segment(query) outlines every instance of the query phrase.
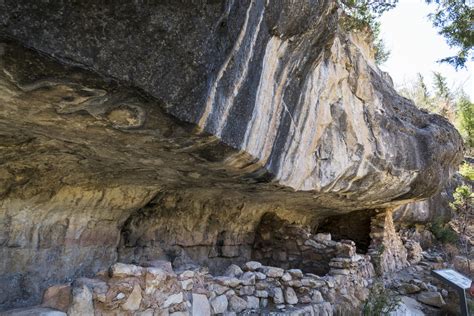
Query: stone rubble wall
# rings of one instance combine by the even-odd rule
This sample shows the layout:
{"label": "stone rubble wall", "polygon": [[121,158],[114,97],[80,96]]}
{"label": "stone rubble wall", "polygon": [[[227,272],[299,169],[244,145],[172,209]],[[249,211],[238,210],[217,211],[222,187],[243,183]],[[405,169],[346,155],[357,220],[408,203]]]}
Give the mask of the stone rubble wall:
{"label": "stone rubble wall", "polygon": [[[198,268],[194,270],[173,271],[170,262],[157,261],[145,267],[121,263],[113,264],[109,270],[98,273],[95,278],[79,278],[71,284],[56,285],[51,287],[45,292],[42,306],[63,311],[71,315],[175,315],[213,315],[218,314],[231,315],[256,312],[275,315],[331,315],[342,308],[356,308],[368,295],[367,288],[374,271],[368,257],[355,255],[350,257],[336,257],[331,262],[331,272],[323,277],[308,273],[304,273],[299,269],[285,269],[263,265],[255,261],[246,262],[241,269],[238,265],[230,265],[223,276],[214,276],[208,273],[207,268]],[[339,273],[344,270],[350,270],[351,274]]]}
{"label": "stone rubble wall", "polygon": [[[306,229],[300,225],[292,224],[286,220],[280,218],[273,213],[267,213],[263,217],[261,222],[256,232],[252,255],[252,258],[261,262],[267,265],[272,265],[284,268],[300,268],[305,271],[320,275],[326,275],[330,270],[334,270],[330,263],[334,257],[345,258],[353,258],[356,254],[356,246],[354,242],[350,240],[345,240],[337,241],[331,240],[331,234],[324,233],[312,234]],[[335,264],[334,269],[342,268]],[[347,273],[345,271],[338,273]]]}
{"label": "stone rubble wall", "polygon": [[388,210],[387,211],[379,213],[372,218],[371,223],[371,230],[370,235],[371,239],[371,243],[369,247],[369,255],[371,256],[373,264],[378,275],[382,275],[386,273],[394,272],[400,270],[409,265],[407,258],[407,250],[396,230],[393,222],[392,211]]}

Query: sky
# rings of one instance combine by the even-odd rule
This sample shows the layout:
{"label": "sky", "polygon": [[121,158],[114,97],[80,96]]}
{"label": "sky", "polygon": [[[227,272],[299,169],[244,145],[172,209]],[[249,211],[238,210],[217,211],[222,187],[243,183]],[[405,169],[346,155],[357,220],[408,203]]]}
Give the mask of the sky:
{"label": "sky", "polygon": [[399,0],[398,4],[395,9],[385,12],[381,18],[381,35],[387,47],[391,52],[390,57],[380,68],[390,74],[396,87],[415,79],[418,72],[424,76],[427,84],[431,87],[433,71],[438,71],[446,77],[451,88],[456,88],[461,86],[474,102],[474,62],[469,61],[466,69],[456,71],[450,64],[435,62],[442,58],[455,55],[456,49],[450,48],[443,37],[439,35],[428,19],[427,15],[435,10],[435,5],[426,5],[425,0]]}

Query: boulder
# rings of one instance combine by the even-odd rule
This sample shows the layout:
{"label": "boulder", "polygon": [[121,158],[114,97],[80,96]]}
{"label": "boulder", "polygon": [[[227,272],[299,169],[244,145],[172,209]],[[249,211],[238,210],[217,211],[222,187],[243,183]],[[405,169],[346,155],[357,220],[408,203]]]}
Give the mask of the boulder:
{"label": "boulder", "polygon": [[64,284],[60,285],[55,285],[50,287],[44,292],[41,306],[51,308],[59,310],[65,312],[67,312],[72,300],[72,290],[70,284]]}
{"label": "boulder", "polygon": [[417,300],[422,303],[436,307],[441,307],[445,305],[446,304],[442,296],[439,292],[422,292],[417,296]]}

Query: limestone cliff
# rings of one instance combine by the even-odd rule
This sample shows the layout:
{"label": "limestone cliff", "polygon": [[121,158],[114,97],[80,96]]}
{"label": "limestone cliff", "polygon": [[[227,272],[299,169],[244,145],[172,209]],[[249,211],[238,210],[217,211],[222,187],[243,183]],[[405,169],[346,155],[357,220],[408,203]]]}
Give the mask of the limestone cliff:
{"label": "limestone cliff", "polygon": [[339,14],[334,1],[165,1],[103,5],[71,1],[34,3],[20,0],[0,2],[0,31],[3,37],[0,54],[0,308],[37,303],[42,290],[50,284],[94,273],[118,260],[136,262],[165,258],[179,264],[201,263],[219,270],[228,262],[249,260],[255,252],[255,234],[265,213],[271,213],[316,232],[323,219],[357,211],[369,225],[373,210],[389,208],[434,195],[443,185],[461,159],[461,137],[444,118],[419,111],[412,102],[399,96],[373,61],[372,51],[361,35],[353,34],[338,27]]}

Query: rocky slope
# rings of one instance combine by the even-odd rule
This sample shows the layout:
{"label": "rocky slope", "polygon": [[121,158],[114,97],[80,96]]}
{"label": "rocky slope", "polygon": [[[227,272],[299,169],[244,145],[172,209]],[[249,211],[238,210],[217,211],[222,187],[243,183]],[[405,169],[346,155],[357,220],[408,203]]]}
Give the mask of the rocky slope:
{"label": "rocky slope", "polygon": [[[445,119],[419,111],[411,102],[397,95],[373,60],[373,54],[364,37],[339,28],[339,14],[333,1],[285,2],[243,1],[134,3],[98,6],[88,2],[0,2],[0,31],[4,39],[0,51],[0,308],[38,303],[46,286],[81,276],[89,276],[119,260],[139,263],[159,259],[172,260],[176,267],[199,263],[219,272],[231,262],[243,263],[259,252],[257,240],[265,214],[272,213],[313,233],[323,230],[330,232],[337,226],[322,223],[343,223],[357,218],[364,228],[354,229],[354,240],[368,247],[371,219],[375,212],[431,196],[442,187],[461,159],[461,138]],[[400,244],[392,234],[373,231],[381,244]],[[382,219],[380,226],[394,227],[390,219]],[[378,257],[396,258],[389,252]],[[389,270],[397,263],[381,265]]]}

